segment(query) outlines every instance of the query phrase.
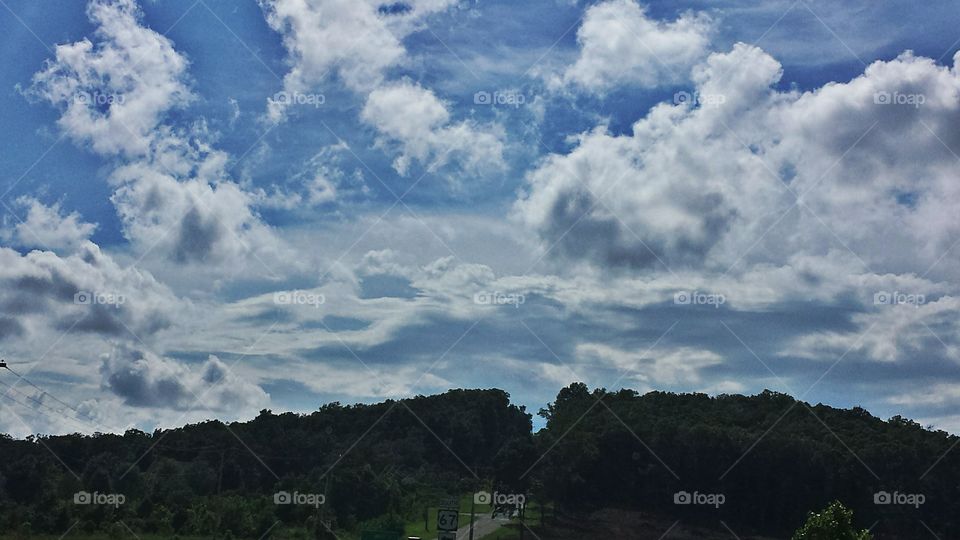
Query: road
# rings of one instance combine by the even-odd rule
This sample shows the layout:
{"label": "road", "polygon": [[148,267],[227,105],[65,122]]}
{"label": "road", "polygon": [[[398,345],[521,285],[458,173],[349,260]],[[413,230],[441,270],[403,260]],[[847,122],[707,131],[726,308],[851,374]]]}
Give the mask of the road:
{"label": "road", "polygon": [[[474,522],[474,540],[479,540],[485,536],[495,531],[510,520],[503,518],[493,519],[489,513],[475,515]],[[461,513],[461,522],[465,524],[459,528],[456,536],[457,540],[469,540],[470,536],[470,517],[469,513]]]}

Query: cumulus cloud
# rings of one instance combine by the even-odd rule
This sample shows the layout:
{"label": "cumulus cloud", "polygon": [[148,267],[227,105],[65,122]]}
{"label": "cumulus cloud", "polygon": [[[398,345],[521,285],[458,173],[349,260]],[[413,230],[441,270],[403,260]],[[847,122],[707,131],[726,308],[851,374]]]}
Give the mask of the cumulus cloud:
{"label": "cumulus cloud", "polygon": [[17,206],[27,209],[25,219],[17,220],[11,231],[5,233],[9,240],[20,246],[47,249],[68,252],[74,251],[85,243],[97,228],[96,224],[84,222],[78,212],[64,213],[59,202],[48,207],[33,197],[24,196],[17,199]]}
{"label": "cumulus cloud", "polygon": [[648,17],[643,6],[636,0],[609,0],[587,8],[577,35],[580,51],[578,59],[560,75],[549,81],[552,86],[572,85],[593,93],[602,94],[615,87],[625,85],[648,88],[670,85],[688,80],[691,68],[707,54],[714,22],[704,13],[686,12],[673,22],[656,21]]}
{"label": "cumulus cloud", "polygon": [[960,322],[956,319],[960,311],[960,298],[951,295],[928,299],[923,292],[885,292],[880,294],[898,295],[902,300],[920,298],[909,303],[895,304],[897,298],[890,295],[890,304],[879,304],[874,310],[854,315],[855,328],[852,332],[830,331],[800,336],[794,339],[785,347],[783,354],[809,358],[836,358],[845,354],[862,355],[873,360],[889,363],[900,362],[910,362],[916,367],[933,357],[945,358],[952,362],[960,363],[960,342],[956,339],[960,334]]}
{"label": "cumulus cloud", "polygon": [[395,142],[399,148],[400,154],[394,162],[394,168],[401,174],[407,174],[413,161],[417,161],[427,167],[440,167],[454,160],[468,173],[479,174],[487,170],[498,170],[504,167],[502,143],[496,129],[492,127],[481,127],[470,121],[452,123],[447,106],[432,91],[407,81],[403,81],[376,89],[370,94],[361,116],[364,121],[376,127],[384,137],[380,144],[388,146]]}
{"label": "cumulus cloud", "polygon": [[180,180],[142,163],[135,163],[119,167],[110,178],[116,185],[116,191],[111,198],[124,224],[127,235],[142,246],[164,253],[175,263],[200,263],[216,265],[224,261],[240,261],[252,256],[272,257],[282,253],[282,245],[277,245],[272,231],[252,209],[253,197],[234,183],[227,181],[209,182],[200,178]]}
{"label": "cumulus cloud", "polygon": [[212,355],[201,365],[190,368],[172,359],[158,356],[150,352],[127,346],[119,346],[103,359],[100,370],[104,387],[123,399],[125,404],[136,407],[167,408],[179,410],[191,410],[198,409],[221,412],[242,410],[253,411],[266,405],[270,397],[258,386],[243,380],[234,374],[224,362]]}
{"label": "cumulus cloud", "polygon": [[[647,389],[674,388],[701,391],[708,390],[703,387],[703,370],[723,363],[723,357],[711,351],[685,347],[674,348],[667,351],[625,351],[600,343],[583,343],[576,346],[576,355],[579,361],[591,361],[613,367],[622,373],[624,377],[642,383]],[[722,387],[728,388],[733,381],[727,381]],[[710,381],[709,386],[717,385],[717,381]]]}
{"label": "cumulus cloud", "polygon": [[[417,0],[402,4],[404,9],[395,10],[383,9],[384,3],[377,0],[261,0],[260,3],[270,27],[283,36],[283,43],[290,56],[291,69],[284,78],[284,92],[291,94],[308,91],[335,75],[351,90],[366,93],[380,85],[388,68],[403,62],[407,52],[400,41],[419,26],[425,17],[444,10],[454,4],[456,0]],[[268,102],[268,118],[275,122],[284,118],[289,101],[271,98]]]}
{"label": "cumulus cloud", "polygon": [[[957,235],[960,216],[944,210],[960,203],[954,178],[958,160],[947,147],[959,147],[956,134],[949,128],[960,111],[960,80],[956,71],[907,53],[891,61],[875,63],[849,83],[833,83],[809,92],[779,91],[772,88],[782,75],[779,63],[755,47],[740,44],[727,53],[715,53],[695,70],[697,103],[659,104],[633,125],[632,134],[612,135],[603,126],[582,135],[571,153],[550,155],[528,176],[528,191],[517,201],[517,215],[561,255],[618,267],[670,269],[694,268],[726,270],[730,265],[765,263],[781,265],[797,253],[825,257],[836,251],[864,262],[872,271],[923,274],[956,276],[960,253],[947,253],[951,238]],[[924,95],[922,106],[895,100]]]}
{"label": "cumulus cloud", "polygon": [[86,242],[75,252],[63,258],[52,252],[33,251],[24,255],[7,248],[0,248],[0,282],[3,286],[0,302],[16,333],[34,337],[45,335],[43,331],[88,333],[104,336],[122,336],[146,339],[172,324],[174,313],[183,305],[169,289],[158,282],[147,272],[123,268],[91,242]]}
{"label": "cumulus cloud", "polygon": [[435,169],[451,163],[458,163],[460,173],[476,176],[504,169],[502,133],[500,126],[481,126],[471,121],[452,122],[450,107],[438,98],[433,91],[408,81],[389,81],[388,69],[405,63],[407,52],[402,43],[403,38],[421,27],[428,16],[447,10],[456,0],[421,0],[392,5],[370,0],[354,1],[330,0],[262,0],[261,4],[270,27],[282,35],[292,68],[284,78],[284,88],[281,95],[268,100],[267,117],[272,123],[284,120],[293,96],[316,91],[321,84],[337,77],[350,90],[367,97],[360,118],[379,131],[378,146],[399,153],[392,165],[400,174],[406,175],[415,161]]}
{"label": "cumulus cloud", "polygon": [[86,11],[96,30],[97,44],[86,38],[74,43],[58,45],[55,50],[55,59],[48,61],[44,69],[35,75],[29,93],[61,106],[64,112],[58,122],[62,130],[79,143],[90,144],[97,153],[133,157],[146,155],[154,141],[154,131],[168,110],[185,105],[193,97],[184,79],[189,62],[175,50],[170,39],[140,25],[141,12],[134,0],[92,0]]}
{"label": "cumulus cloud", "polygon": [[117,189],[111,198],[123,223],[125,235],[144,253],[157,253],[176,263],[235,264],[251,255],[264,259],[283,252],[283,244],[252,209],[256,199],[230,180],[225,171],[227,156],[210,145],[213,138],[203,121],[179,130],[168,124],[168,113],[194,98],[186,81],[188,62],[166,37],[141,24],[142,14],[133,0],[93,0],[86,11],[96,30],[97,44],[86,39],[57,47],[56,56],[35,76],[29,93],[60,106],[63,112],[58,123],[65,133],[105,156],[117,156],[121,162],[110,178]]}

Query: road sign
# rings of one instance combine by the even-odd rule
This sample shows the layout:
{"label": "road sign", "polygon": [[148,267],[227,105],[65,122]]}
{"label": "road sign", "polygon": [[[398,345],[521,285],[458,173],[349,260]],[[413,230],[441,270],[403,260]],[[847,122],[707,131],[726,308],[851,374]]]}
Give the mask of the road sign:
{"label": "road sign", "polygon": [[451,509],[438,509],[437,528],[438,531],[455,531],[458,529],[459,511]]}
{"label": "road sign", "polygon": [[440,532],[438,536],[438,540],[456,540],[456,533],[454,532]]}

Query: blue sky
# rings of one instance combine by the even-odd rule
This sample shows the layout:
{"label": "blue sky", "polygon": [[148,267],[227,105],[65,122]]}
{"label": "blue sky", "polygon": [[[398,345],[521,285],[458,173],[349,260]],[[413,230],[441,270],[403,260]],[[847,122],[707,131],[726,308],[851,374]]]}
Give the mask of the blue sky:
{"label": "blue sky", "polygon": [[[573,380],[618,389],[756,393],[767,388],[838,406],[861,405],[884,417],[900,414],[955,432],[960,429],[959,214],[960,76],[954,69],[960,15],[945,1],[904,8],[896,3],[795,1],[637,2],[633,0],[508,2],[441,0],[82,1],[4,0],[0,6],[1,169],[0,353],[50,395],[8,376],[1,429],[11,433],[144,429],[210,418],[249,418],[261,409],[309,411],[326,401],[373,401],[463,387],[501,387],[534,412]],[[51,395],[77,406],[67,411]]]}

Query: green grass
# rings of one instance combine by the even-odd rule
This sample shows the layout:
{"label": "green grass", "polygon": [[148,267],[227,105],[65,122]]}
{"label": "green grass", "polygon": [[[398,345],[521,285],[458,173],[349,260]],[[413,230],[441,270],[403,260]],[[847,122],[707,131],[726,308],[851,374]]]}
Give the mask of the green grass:
{"label": "green grass", "polygon": [[[429,530],[424,527],[424,522],[422,517],[416,521],[409,522],[405,525],[404,532],[405,536],[419,536],[424,539],[433,538],[437,536],[437,529],[436,527],[438,507],[434,506],[430,506],[427,513]],[[473,493],[462,495],[459,499],[460,522],[458,526],[462,527],[469,524],[471,507],[473,500]],[[491,512],[493,508],[489,505],[475,505],[474,509],[475,515],[479,515]]]}

